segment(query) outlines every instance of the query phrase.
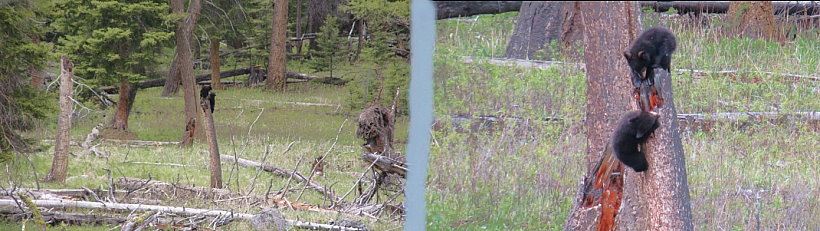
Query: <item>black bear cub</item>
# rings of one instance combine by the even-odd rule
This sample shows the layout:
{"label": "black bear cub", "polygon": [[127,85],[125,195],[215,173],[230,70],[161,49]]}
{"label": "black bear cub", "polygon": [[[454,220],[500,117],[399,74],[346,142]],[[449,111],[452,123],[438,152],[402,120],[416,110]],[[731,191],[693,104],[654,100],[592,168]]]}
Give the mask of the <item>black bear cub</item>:
{"label": "black bear cub", "polygon": [[654,115],[643,111],[637,110],[626,113],[620,120],[613,135],[611,144],[617,158],[626,165],[633,169],[637,172],[641,172],[647,170],[648,166],[644,153],[639,150],[641,144],[643,144],[659,125],[658,119],[658,115]]}
{"label": "black bear cub", "polygon": [[215,104],[215,96],[216,94],[212,92],[209,92],[212,90],[211,86],[203,86],[200,92],[200,96],[201,100],[208,100],[210,104],[210,108],[212,113],[214,112]]}
{"label": "black bear cub", "polygon": [[649,79],[649,85],[654,85],[654,76],[653,69],[659,66],[669,72],[671,67],[672,54],[676,48],[676,39],[670,30],[663,27],[652,27],[643,32],[631,45],[628,51],[624,51],[624,56],[631,68],[633,85],[635,88],[640,87],[641,82],[645,79]]}

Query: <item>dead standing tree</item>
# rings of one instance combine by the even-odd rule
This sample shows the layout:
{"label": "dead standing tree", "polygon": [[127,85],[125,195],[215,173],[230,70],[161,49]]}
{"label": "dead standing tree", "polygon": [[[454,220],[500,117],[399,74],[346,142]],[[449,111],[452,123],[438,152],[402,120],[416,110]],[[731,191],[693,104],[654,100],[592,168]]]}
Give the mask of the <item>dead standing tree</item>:
{"label": "dead standing tree", "polygon": [[644,148],[649,164],[649,170],[642,175],[626,169],[613,155],[609,142],[616,121],[624,111],[639,109],[639,104],[631,94],[634,88],[630,84],[629,68],[621,54],[637,36],[639,27],[637,3],[632,2],[619,3],[581,3],[581,17],[584,27],[586,73],[588,78],[587,107],[588,143],[587,149],[589,173],[581,186],[565,228],[569,230],[692,230],[691,211],[682,150],[672,98],[669,74],[664,71],[656,71],[657,89],[666,100],[666,105],[658,108],[661,126]]}
{"label": "dead standing tree", "polygon": [[[577,49],[572,49],[576,43],[583,40],[583,25],[580,20],[580,15],[579,2],[524,2],[521,6],[520,11],[513,34],[504,55],[506,58],[527,59],[555,59],[554,55],[558,52],[569,52]],[[559,46],[553,47],[549,46],[554,42]],[[563,48],[559,50],[552,49]]]}
{"label": "dead standing tree", "polygon": [[[179,69],[178,73],[182,82],[184,90],[184,99],[185,105],[184,109],[185,115],[185,130],[179,146],[189,147],[193,144],[193,140],[197,125],[197,99],[195,78],[193,69],[190,39],[196,24],[201,8],[200,0],[191,0],[188,7],[188,16],[180,21],[177,30],[176,42],[177,48],[177,55],[179,59]],[[180,7],[185,3],[181,0],[171,0],[172,8]]]}
{"label": "dead standing tree", "polygon": [[49,182],[57,182],[64,185],[67,174],[69,151],[71,122],[72,106],[72,100],[69,98],[72,96],[73,82],[72,80],[74,64],[67,57],[67,55],[62,55],[61,60],[60,91],[60,113],[59,117],[55,149],[51,170],[45,177],[44,181]]}

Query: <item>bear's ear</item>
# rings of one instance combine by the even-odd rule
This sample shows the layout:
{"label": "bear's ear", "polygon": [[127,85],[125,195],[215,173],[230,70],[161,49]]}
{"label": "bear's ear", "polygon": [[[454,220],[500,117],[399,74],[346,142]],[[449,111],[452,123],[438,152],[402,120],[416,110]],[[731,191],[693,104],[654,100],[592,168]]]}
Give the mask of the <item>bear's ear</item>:
{"label": "bear's ear", "polygon": [[631,123],[636,123],[634,122],[640,118],[636,116],[637,117],[633,117],[629,119],[630,124]]}
{"label": "bear's ear", "polygon": [[643,59],[646,60],[651,60],[650,57],[649,53],[643,51],[639,51],[637,55]]}
{"label": "bear's ear", "polygon": [[624,56],[627,60],[630,59],[631,55],[631,53],[627,51],[626,50],[623,54]]}

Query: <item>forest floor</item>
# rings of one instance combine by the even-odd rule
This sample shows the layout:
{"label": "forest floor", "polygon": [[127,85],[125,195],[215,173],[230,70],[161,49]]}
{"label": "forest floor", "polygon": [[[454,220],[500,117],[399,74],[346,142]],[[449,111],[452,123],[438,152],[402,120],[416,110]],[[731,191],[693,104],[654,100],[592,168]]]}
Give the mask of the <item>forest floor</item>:
{"label": "forest floor", "polygon": [[[583,70],[572,65],[555,65],[544,68],[502,66],[479,60],[502,57],[512,34],[517,12],[495,15],[483,15],[437,21],[435,60],[435,111],[437,120],[434,126],[427,190],[428,212],[428,230],[562,230],[585,169],[586,128],[583,122],[586,108],[586,79]],[[820,228],[820,182],[818,168],[820,161],[820,123],[792,117],[775,120],[744,120],[714,123],[707,126],[682,126],[680,132],[683,144],[695,229],[700,230],[810,230]],[[804,31],[791,43],[782,47],[775,42],[723,37],[716,33],[723,26],[713,16],[704,24],[695,24],[683,17],[671,17],[666,14],[643,14],[644,28],[657,25],[668,26],[679,37],[671,68],[712,71],[733,70],[775,73],[771,74],[749,73],[740,76],[712,75],[673,72],[673,88],[677,113],[768,112],[820,112],[820,81],[796,80],[778,75],[785,73],[816,76],[820,71],[820,38],[816,30]],[[566,57],[559,55],[556,61],[583,63],[583,56]],[[477,57],[475,62],[467,63],[465,56]],[[488,115],[506,119],[478,119]]]}
{"label": "forest floor", "polygon": [[[327,154],[324,176],[316,176],[311,180],[331,189],[340,196],[351,190],[345,201],[350,201],[359,196],[353,185],[369,165],[361,160],[363,141],[355,137],[357,112],[344,111],[343,106],[348,87],[313,83],[289,83],[286,93],[275,93],[259,88],[236,87],[215,91],[217,102],[214,117],[221,154],[262,162],[289,170],[296,170],[306,177],[311,175],[311,164],[316,157]],[[81,154],[81,147],[71,145],[72,156],[69,161],[68,178],[65,185],[38,182],[49,170],[53,153],[53,142],[42,142],[42,150],[28,155],[33,163],[37,178],[32,173],[32,166],[20,156],[7,168],[8,180],[18,187],[31,188],[54,188],[77,189],[82,187],[105,190],[109,188],[109,175],[116,182],[119,177],[133,177],[186,185],[209,186],[207,143],[199,137],[192,148],[179,148],[174,145],[162,146],[134,147],[105,141],[98,148],[110,154],[107,158],[96,157],[92,154]],[[138,140],[153,141],[179,141],[183,132],[182,92],[170,98],[160,97],[161,88],[151,88],[138,91],[128,126]],[[222,165],[223,188],[249,195],[263,195],[281,190],[286,187],[297,190],[288,192],[287,200],[327,207],[330,203],[320,193],[309,189],[300,197],[303,184],[223,160]],[[280,208],[286,219],[328,224],[335,220],[346,218],[360,221],[373,230],[388,230],[404,227],[396,216],[383,215],[378,218],[335,213],[308,211]],[[188,198],[168,197],[161,201],[161,205],[224,210],[254,214],[269,206],[253,205]],[[72,141],[82,142],[93,126],[113,116],[114,107],[100,113],[92,113],[83,118],[75,119],[72,129]],[[395,145],[399,152],[403,152],[407,134],[408,117],[404,116],[397,119]],[[26,136],[41,140],[53,139],[57,119],[44,124]],[[250,230],[250,222],[234,222],[219,228],[225,230]],[[388,195],[399,195],[389,204],[398,204],[404,200],[403,192],[383,192],[378,197],[381,202],[388,200]],[[65,230],[110,230],[113,226],[70,226]],[[0,230],[20,230],[23,224],[0,222]],[[81,209],[71,209],[78,213],[88,213],[92,211]],[[34,226],[30,221],[26,228],[33,230]],[[95,210],[95,214],[107,214]],[[299,104],[310,103],[318,105]]]}

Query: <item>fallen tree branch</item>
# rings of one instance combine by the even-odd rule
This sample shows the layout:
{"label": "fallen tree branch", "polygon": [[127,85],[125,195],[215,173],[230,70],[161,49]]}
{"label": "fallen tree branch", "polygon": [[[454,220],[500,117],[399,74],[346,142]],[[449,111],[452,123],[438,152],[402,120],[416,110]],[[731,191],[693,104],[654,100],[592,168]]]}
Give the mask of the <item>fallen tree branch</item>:
{"label": "fallen tree branch", "polygon": [[397,174],[404,178],[406,177],[407,168],[406,164],[383,156],[371,153],[372,154],[366,154],[361,158],[369,163],[375,163],[375,167],[380,170],[389,173]]}
{"label": "fallen tree branch", "polygon": [[[135,89],[141,89],[164,86],[166,79],[162,78],[163,79],[157,79],[147,80],[136,83],[133,85]],[[225,78],[229,77],[242,75],[251,73],[252,67],[247,68],[243,68],[226,71],[220,73],[220,78]],[[287,72],[287,78],[298,79],[310,80],[315,79],[322,79],[326,77],[324,77],[292,72]],[[118,92],[118,87],[114,86],[106,86],[99,89],[100,90],[110,94]],[[195,81],[198,82],[208,80],[211,78],[211,74],[204,74],[195,76]],[[264,68],[257,71],[264,71]]]}
{"label": "fallen tree branch", "polygon": [[[484,62],[486,62],[500,66],[516,66],[524,68],[534,68],[545,69],[558,66],[568,66],[585,70],[585,63],[576,63],[553,61],[532,60],[500,58],[488,58],[469,56],[463,56],[464,63],[469,64]],[[727,70],[712,71],[689,69],[675,69],[673,70],[679,74],[684,73],[691,73],[697,75],[708,75],[712,74],[721,75],[756,74],[762,74],[778,76],[786,78],[792,78],[796,81],[801,80],[820,81],[820,76],[804,75],[785,73],[777,73],[769,71],[749,71]]]}
{"label": "fallen tree branch", "polygon": [[298,182],[305,183],[309,185],[309,186],[333,201],[340,201],[338,196],[334,192],[315,182],[308,181],[306,177],[297,172],[292,172],[286,169],[270,165],[268,165],[240,158],[227,155],[220,155],[221,159],[223,159],[236,162],[241,165],[249,167],[259,168],[267,172],[283,177],[291,177]]}
{"label": "fallen tree branch", "polygon": [[154,146],[173,145],[177,145],[180,143],[173,141],[169,142],[163,141],[151,141],[133,140],[129,140],[107,139],[103,139],[103,141],[115,143],[121,143],[126,144],[133,147],[148,146]]}
{"label": "fallen tree branch", "polygon": [[[64,213],[46,212],[42,212],[43,219],[48,224],[56,224],[65,223],[70,225],[93,224],[91,225],[112,224],[122,224],[126,219],[105,216],[84,214]],[[27,219],[30,214],[21,212],[16,210],[0,210],[0,216],[8,219],[17,222]]]}
{"label": "fallen tree branch", "polygon": [[[126,211],[153,211],[188,216],[197,215],[213,217],[221,216],[234,218],[242,220],[249,221],[254,215],[250,214],[219,210],[165,206],[118,203],[107,203],[105,204],[97,202],[62,200],[33,200],[32,202],[38,206],[43,207],[66,207],[81,208],[100,209]],[[286,221],[296,228],[313,229],[338,230],[347,230],[356,231],[362,229],[300,221],[286,219]],[[0,199],[0,205],[5,206],[15,206],[15,201],[8,199]]]}

